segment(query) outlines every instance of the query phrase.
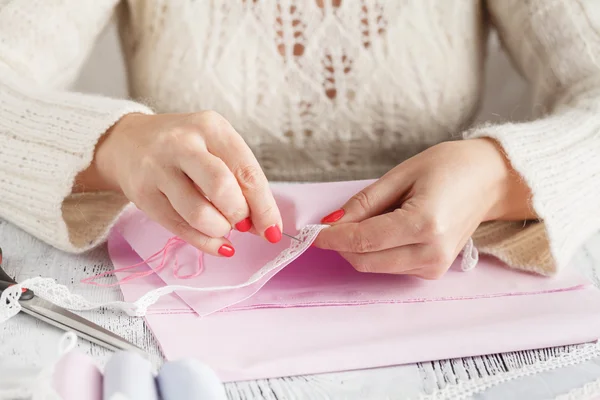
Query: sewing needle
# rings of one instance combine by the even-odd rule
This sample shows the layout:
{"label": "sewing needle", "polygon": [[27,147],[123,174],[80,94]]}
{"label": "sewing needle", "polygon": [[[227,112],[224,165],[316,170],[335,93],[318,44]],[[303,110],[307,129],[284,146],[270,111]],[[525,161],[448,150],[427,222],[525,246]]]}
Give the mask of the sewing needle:
{"label": "sewing needle", "polygon": [[301,242],[301,240],[295,237],[284,232],[282,232],[283,235],[290,238],[295,240],[299,242]]}

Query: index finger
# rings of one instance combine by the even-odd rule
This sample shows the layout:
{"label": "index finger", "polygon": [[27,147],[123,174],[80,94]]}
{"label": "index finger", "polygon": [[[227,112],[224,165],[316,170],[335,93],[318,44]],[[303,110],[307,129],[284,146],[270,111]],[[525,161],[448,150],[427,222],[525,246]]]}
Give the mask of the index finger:
{"label": "index finger", "polygon": [[250,218],[255,229],[270,242],[275,243],[281,239],[282,221],[278,207],[271,191],[266,177],[253,153],[243,139],[223,117],[217,129],[213,129],[212,136],[207,142],[207,148],[209,152],[218,157],[224,162],[234,175],[240,187],[250,209]]}
{"label": "index finger", "polygon": [[414,215],[402,209],[398,209],[392,212],[373,217],[360,222],[346,223],[331,226],[321,231],[314,243],[315,247],[349,253],[367,253],[380,251],[402,246],[420,243],[419,228]]}

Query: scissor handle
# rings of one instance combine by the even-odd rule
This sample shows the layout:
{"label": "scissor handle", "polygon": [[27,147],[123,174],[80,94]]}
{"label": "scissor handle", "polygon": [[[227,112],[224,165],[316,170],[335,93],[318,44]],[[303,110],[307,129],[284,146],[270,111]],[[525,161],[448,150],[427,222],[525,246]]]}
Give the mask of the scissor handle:
{"label": "scissor handle", "polygon": [[[0,268],[0,293],[9,287],[18,283],[4,271],[0,265]],[[33,291],[29,290],[30,289],[23,288],[22,293],[20,300],[28,300],[33,299],[34,295]],[[1,265],[2,259],[2,251],[0,247],[0,263]]]}
{"label": "scissor handle", "polygon": [[[16,284],[17,282],[12,278],[3,270],[1,266],[0,267],[0,281],[8,282],[9,283]],[[0,259],[0,266],[1,264],[1,257]]]}

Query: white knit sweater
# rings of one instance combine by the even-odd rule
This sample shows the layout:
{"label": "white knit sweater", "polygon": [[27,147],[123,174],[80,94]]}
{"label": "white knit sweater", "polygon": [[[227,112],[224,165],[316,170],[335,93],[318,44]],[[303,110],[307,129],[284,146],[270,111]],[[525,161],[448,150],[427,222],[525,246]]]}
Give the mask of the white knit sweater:
{"label": "white knit sweater", "polygon": [[[279,0],[202,0],[0,0],[0,216],[55,246],[68,251],[83,251],[101,242],[127,200],[113,193],[70,195],[75,176],[90,164],[97,139],[125,113],[180,112],[214,109],[226,117],[247,140],[270,179],[292,181],[371,178],[379,176],[407,157],[437,142],[459,137],[469,126],[479,102],[488,26],[494,25],[518,68],[534,87],[537,120],[477,127],[467,130],[466,137],[492,136],[501,143],[513,165],[533,190],[533,205],[543,222],[531,224],[495,222],[481,226],[474,239],[482,251],[496,255],[514,267],[550,274],[568,263],[580,244],[600,226],[600,1],[596,0],[486,0],[485,8],[480,0]],[[117,9],[128,70],[131,95],[137,102],[67,92],[96,39]]]}

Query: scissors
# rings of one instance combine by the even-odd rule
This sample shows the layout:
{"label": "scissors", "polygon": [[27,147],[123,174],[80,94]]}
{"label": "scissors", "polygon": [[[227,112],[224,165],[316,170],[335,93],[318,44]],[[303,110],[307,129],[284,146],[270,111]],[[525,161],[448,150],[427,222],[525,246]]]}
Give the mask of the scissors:
{"label": "scissors", "polygon": [[[59,328],[65,331],[73,331],[76,335],[106,348],[116,351],[120,350],[129,351],[133,351],[145,355],[146,353],[140,348],[121,337],[61,307],[55,305],[50,302],[36,296],[31,289],[22,288],[22,292],[19,302],[23,312]],[[0,293],[9,287],[18,283],[1,268],[2,258],[2,251],[0,248]]]}

